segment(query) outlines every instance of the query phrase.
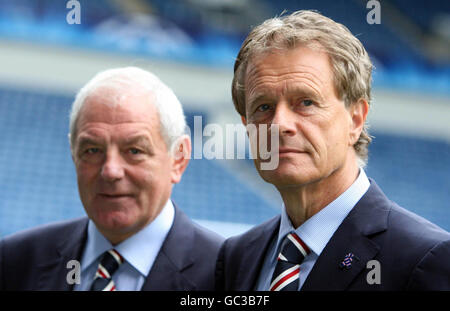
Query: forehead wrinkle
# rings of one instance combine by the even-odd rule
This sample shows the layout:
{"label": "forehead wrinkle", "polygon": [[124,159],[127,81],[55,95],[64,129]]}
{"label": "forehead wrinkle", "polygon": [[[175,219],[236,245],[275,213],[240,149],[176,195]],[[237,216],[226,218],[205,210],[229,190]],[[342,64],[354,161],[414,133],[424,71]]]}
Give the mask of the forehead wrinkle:
{"label": "forehead wrinkle", "polygon": [[[132,93],[128,90],[124,92],[119,92],[119,90],[113,90],[109,93],[105,92],[105,90],[96,90],[86,97],[85,102],[80,111],[78,118],[77,125],[78,127],[81,119],[85,120],[87,118],[89,122],[102,122],[111,124],[132,123],[144,123],[159,122],[159,117],[155,105],[151,102],[155,100],[155,95],[152,93]],[[142,113],[135,113],[136,108],[145,114],[146,114],[145,119],[142,118]],[[98,110],[102,110],[99,114]]]}
{"label": "forehead wrinkle", "polygon": [[122,143],[128,145],[133,144],[147,144],[151,143],[151,139],[150,135],[142,133],[135,133],[137,134],[132,134],[121,140]]}
{"label": "forehead wrinkle", "polygon": [[[280,66],[279,64],[275,65],[275,70],[278,75],[281,71],[281,75],[292,73],[299,72],[299,71],[306,74],[310,74],[316,79],[323,83],[321,76],[323,71],[313,66],[310,66],[306,64],[301,64],[297,63],[294,67],[290,65]],[[273,68],[266,66],[266,59],[271,57],[271,55],[266,57],[262,56],[250,62],[247,67],[246,74],[246,81],[252,75],[270,75],[274,71]],[[267,70],[270,73],[266,73]]]}
{"label": "forehead wrinkle", "polygon": [[248,90],[249,92],[248,101],[250,104],[262,97],[271,97],[284,96],[292,91],[296,92],[297,91],[312,93],[311,95],[316,95],[323,99],[323,95],[321,91],[324,86],[321,80],[316,81],[315,76],[308,73],[303,72],[301,73],[288,73],[277,76],[269,76],[259,77],[250,83]]}
{"label": "forehead wrinkle", "polygon": [[95,137],[88,135],[82,135],[82,136],[78,138],[78,144],[76,144],[80,146],[87,145],[91,145],[104,144],[105,142],[105,140],[101,137]]}
{"label": "forehead wrinkle", "polygon": [[[146,139],[147,141],[151,140],[151,133],[156,130],[152,128],[145,122],[123,122],[114,124],[98,122],[91,122],[84,124],[79,133],[77,139],[88,139],[97,141],[104,141],[108,140],[115,139],[121,142],[127,142],[135,140],[141,140]],[[129,129],[132,131],[123,133],[118,137],[116,137],[116,132],[117,134],[122,126],[132,125],[136,125],[140,128]]]}

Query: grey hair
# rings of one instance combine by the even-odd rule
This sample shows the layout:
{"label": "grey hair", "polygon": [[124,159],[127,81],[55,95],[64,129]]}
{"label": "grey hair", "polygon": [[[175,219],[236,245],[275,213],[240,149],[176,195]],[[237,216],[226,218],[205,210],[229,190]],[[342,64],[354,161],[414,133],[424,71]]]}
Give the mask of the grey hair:
{"label": "grey hair", "polygon": [[69,135],[69,139],[72,152],[77,134],[77,122],[81,111],[86,99],[100,89],[108,91],[107,96],[113,96],[108,98],[108,102],[115,104],[120,104],[127,96],[141,95],[148,96],[154,100],[150,101],[157,109],[159,115],[161,134],[170,153],[171,153],[177,139],[185,133],[186,125],[185,117],[182,106],[172,90],[153,74],[140,68],[134,67],[124,67],[120,68],[111,69],[100,72],[79,90],[72,105],[70,114]]}
{"label": "grey hair", "polygon": [[[345,106],[349,107],[361,99],[365,99],[370,105],[371,97],[372,64],[368,54],[360,41],[343,25],[314,11],[306,10],[301,10],[286,16],[272,18],[265,21],[250,32],[242,45],[234,65],[234,75],[232,83],[232,97],[235,108],[242,116],[246,116],[245,93],[245,76],[248,64],[252,58],[277,49],[281,50],[292,49],[300,45],[304,45],[314,49],[324,50],[330,58],[333,74],[334,86],[340,100],[344,100]],[[372,139],[368,132],[368,127],[366,123],[358,140],[353,146],[357,154],[360,166],[365,166],[368,156],[368,146]]]}

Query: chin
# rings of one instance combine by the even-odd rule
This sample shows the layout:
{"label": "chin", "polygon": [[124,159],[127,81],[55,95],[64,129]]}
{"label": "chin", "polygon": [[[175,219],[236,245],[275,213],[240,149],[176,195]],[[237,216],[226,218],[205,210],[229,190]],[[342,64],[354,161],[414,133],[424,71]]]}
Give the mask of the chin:
{"label": "chin", "polygon": [[296,187],[306,185],[311,183],[320,179],[320,178],[316,172],[302,169],[295,168],[297,169],[290,169],[264,170],[260,170],[259,173],[262,179],[278,188],[291,187]]}
{"label": "chin", "polygon": [[110,231],[114,231],[123,232],[132,231],[136,227],[136,223],[138,223],[138,218],[136,214],[129,210],[125,209],[123,210],[114,210],[104,211],[106,210],[98,211],[92,219],[98,227]]}

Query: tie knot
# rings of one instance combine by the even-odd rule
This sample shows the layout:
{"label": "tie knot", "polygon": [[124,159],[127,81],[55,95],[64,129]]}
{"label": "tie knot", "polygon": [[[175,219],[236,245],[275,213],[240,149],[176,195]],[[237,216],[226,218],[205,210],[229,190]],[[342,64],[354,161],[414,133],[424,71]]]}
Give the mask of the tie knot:
{"label": "tie knot", "polygon": [[111,249],[104,253],[99,266],[98,273],[101,277],[106,279],[110,279],[113,274],[119,267],[124,261],[123,257],[115,249]]}
{"label": "tie knot", "polygon": [[286,261],[295,264],[301,264],[304,259],[310,252],[310,250],[306,244],[300,239],[296,233],[292,232],[287,235],[284,240],[281,249],[281,251],[277,259],[281,261]]}

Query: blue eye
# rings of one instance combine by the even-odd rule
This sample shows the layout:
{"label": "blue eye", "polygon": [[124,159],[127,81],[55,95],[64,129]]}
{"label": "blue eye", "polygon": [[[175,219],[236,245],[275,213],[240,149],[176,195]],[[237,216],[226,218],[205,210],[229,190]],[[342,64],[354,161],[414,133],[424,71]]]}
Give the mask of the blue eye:
{"label": "blue eye", "polygon": [[308,107],[306,106],[309,106],[313,105],[314,102],[311,100],[307,99],[308,100],[302,100],[302,102],[301,102],[304,106]]}
{"label": "blue eye", "polygon": [[92,154],[98,153],[99,152],[99,148],[89,148],[87,149],[86,149],[85,153]]}
{"label": "blue eye", "polygon": [[270,109],[270,105],[266,104],[261,104],[263,105],[258,106],[257,111],[262,112],[266,111]]}
{"label": "blue eye", "polygon": [[129,151],[131,154],[136,155],[141,153],[141,151],[135,148],[131,148]]}

